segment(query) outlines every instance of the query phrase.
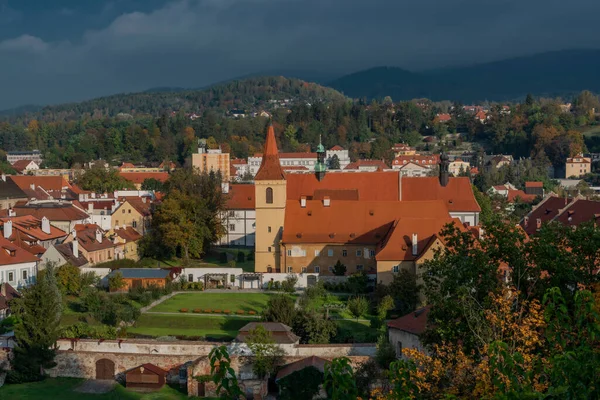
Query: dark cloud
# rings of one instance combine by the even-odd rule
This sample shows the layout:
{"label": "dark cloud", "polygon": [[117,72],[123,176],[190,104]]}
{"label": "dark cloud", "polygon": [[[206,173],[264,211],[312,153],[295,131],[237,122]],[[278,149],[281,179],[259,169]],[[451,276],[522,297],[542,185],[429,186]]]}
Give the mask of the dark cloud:
{"label": "dark cloud", "polygon": [[[0,39],[0,76],[1,84],[0,109],[27,103],[42,104],[77,100],[120,92],[137,91],[158,86],[198,87],[231,77],[259,71],[316,69],[337,75],[377,65],[393,65],[413,69],[434,68],[451,64],[469,64],[531,53],[569,48],[600,47],[600,37],[595,31],[600,2],[593,0],[573,0],[567,4],[557,0],[499,0],[492,2],[469,0],[175,0],[156,0],[152,4],[117,1],[103,3],[94,13],[77,7],[80,2],[63,2],[54,11],[56,18],[55,31],[13,31],[19,34],[10,35],[4,30]],[[14,23],[24,12],[3,6],[0,0],[0,23]],[[65,18],[81,22],[67,34],[60,30]],[[99,26],[99,14],[109,19]]]}

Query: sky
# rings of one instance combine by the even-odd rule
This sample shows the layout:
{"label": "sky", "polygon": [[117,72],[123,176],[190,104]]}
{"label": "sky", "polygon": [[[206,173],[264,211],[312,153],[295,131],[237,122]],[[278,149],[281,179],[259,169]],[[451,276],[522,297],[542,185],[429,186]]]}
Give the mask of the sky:
{"label": "sky", "polygon": [[597,33],[597,19],[600,14],[599,0],[386,0],[0,0],[0,110],[27,104],[42,105],[81,100],[118,93],[141,91],[157,87],[175,87],[196,88],[247,74],[278,71],[311,71],[332,77],[375,66],[396,66],[412,70],[419,70],[452,65],[465,65],[548,51],[575,48],[600,48],[600,37]]}

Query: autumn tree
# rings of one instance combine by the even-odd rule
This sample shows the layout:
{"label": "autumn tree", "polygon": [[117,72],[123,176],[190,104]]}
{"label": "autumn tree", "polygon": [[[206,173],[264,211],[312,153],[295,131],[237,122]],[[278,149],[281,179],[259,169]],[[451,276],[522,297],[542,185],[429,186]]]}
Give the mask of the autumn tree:
{"label": "autumn tree", "polygon": [[83,189],[92,191],[96,193],[110,193],[116,190],[130,189],[134,189],[133,183],[120,176],[117,169],[109,168],[108,169],[101,165],[97,164],[91,168],[84,171],[77,179],[77,183]]}

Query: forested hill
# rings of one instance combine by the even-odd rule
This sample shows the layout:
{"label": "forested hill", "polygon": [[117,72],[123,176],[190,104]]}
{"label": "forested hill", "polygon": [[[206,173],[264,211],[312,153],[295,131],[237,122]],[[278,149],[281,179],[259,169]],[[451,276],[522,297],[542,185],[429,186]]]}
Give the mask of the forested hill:
{"label": "forested hill", "polygon": [[457,68],[448,68],[417,73],[394,67],[379,67],[357,72],[340,78],[330,83],[330,86],[353,98],[372,98],[381,99],[389,95],[395,101],[426,98],[436,101],[449,99],[466,103],[475,103],[487,100],[492,101],[512,101],[524,99],[528,93],[543,97],[561,97],[569,98],[583,90],[600,93],[600,81],[597,76],[600,65],[600,50],[569,50],[565,51],[552,52]]}
{"label": "forested hill", "polygon": [[[38,111],[28,112],[27,118],[42,121],[58,121],[77,120],[82,118],[91,117],[95,119],[106,117],[114,117],[121,113],[125,114],[140,115],[147,114],[156,116],[173,111],[189,113],[201,113],[207,110],[212,110],[225,112],[235,109],[259,111],[270,107],[269,100],[279,100],[290,99],[296,102],[331,102],[344,101],[345,97],[336,90],[300,80],[281,77],[254,77],[248,79],[232,81],[201,90],[165,91],[150,91],[138,93],[113,95],[82,102],[57,105],[45,107]],[[9,117],[15,119],[15,115]]]}

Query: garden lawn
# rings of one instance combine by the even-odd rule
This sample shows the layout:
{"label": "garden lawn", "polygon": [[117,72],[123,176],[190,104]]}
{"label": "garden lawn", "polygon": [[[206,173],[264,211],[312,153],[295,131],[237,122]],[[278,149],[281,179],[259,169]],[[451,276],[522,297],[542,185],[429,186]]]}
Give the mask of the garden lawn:
{"label": "garden lawn", "polygon": [[150,309],[149,312],[179,312],[180,309],[185,308],[191,311],[195,309],[209,310],[228,310],[234,313],[239,310],[247,311],[253,311],[258,314],[265,309],[269,299],[272,294],[264,293],[241,293],[235,292],[213,293],[196,292],[192,293],[184,293],[178,294]]}
{"label": "garden lawn", "polygon": [[130,391],[118,384],[113,391],[103,394],[91,394],[75,392],[74,389],[85,381],[81,379],[65,378],[49,378],[43,381],[31,383],[12,385],[6,385],[0,388],[0,399],[39,400],[59,399],[64,400],[132,400],[181,400],[188,399],[187,394],[168,386],[163,387],[160,391],[148,393],[140,393]]}
{"label": "garden lawn", "polygon": [[359,343],[376,343],[378,338],[383,332],[370,327],[370,321],[342,320],[335,320],[335,322],[338,327],[338,333],[335,339],[335,343],[346,343],[350,342]]}
{"label": "garden lawn", "polygon": [[127,329],[128,333],[154,337],[167,336],[179,336],[191,338],[207,338],[219,340],[233,340],[237,335],[239,330],[248,323],[255,321],[254,319],[230,317],[228,316],[208,316],[193,314],[182,314],[180,315],[148,314],[142,314],[133,327]]}

